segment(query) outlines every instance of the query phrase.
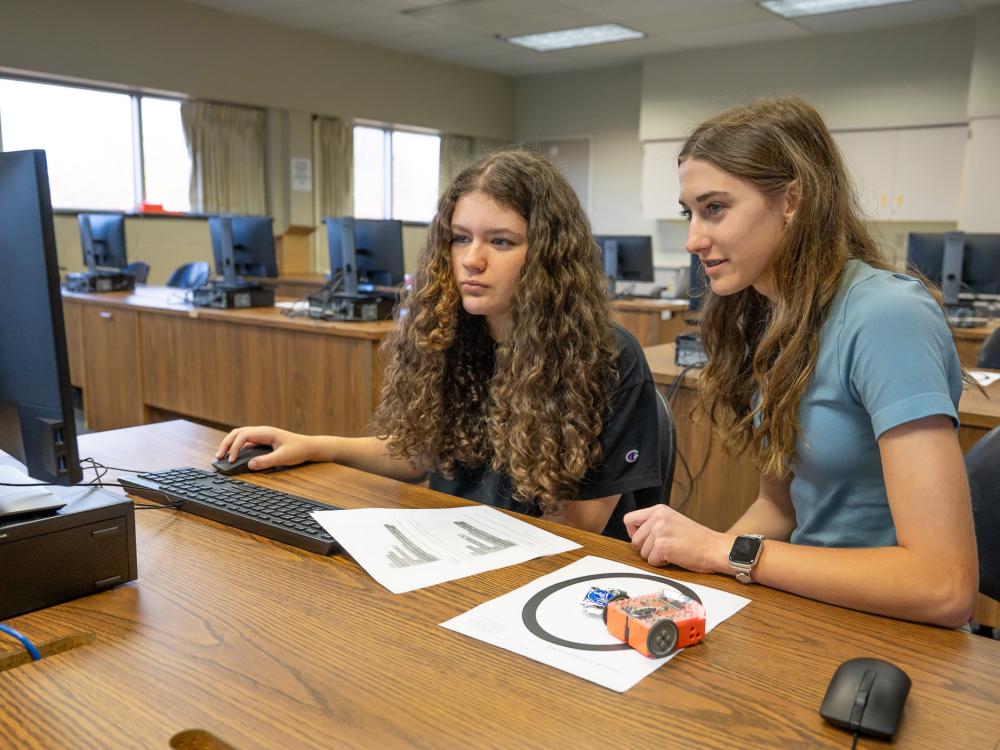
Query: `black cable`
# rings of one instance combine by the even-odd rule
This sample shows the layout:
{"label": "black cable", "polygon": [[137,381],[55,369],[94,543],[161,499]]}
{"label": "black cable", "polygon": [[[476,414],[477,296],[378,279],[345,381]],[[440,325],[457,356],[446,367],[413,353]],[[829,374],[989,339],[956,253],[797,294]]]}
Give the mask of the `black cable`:
{"label": "black cable", "polygon": [[856,730],[853,735],[853,742],[852,740],[851,750],[856,750],[859,737],[859,734]]}

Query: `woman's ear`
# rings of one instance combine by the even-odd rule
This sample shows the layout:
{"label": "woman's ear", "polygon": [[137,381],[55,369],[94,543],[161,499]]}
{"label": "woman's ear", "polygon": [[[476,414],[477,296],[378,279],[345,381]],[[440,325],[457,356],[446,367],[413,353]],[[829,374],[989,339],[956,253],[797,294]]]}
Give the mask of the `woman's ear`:
{"label": "woman's ear", "polygon": [[784,222],[786,229],[791,225],[798,207],[800,194],[798,180],[792,180],[785,189],[783,210],[784,218]]}

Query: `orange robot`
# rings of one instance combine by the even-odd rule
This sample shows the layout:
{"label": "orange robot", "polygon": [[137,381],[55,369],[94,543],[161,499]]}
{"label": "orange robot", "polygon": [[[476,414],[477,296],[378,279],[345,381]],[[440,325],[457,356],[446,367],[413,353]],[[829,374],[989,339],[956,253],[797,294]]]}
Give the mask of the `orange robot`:
{"label": "orange robot", "polygon": [[660,658],[669,655],[673,650],[696,644],[705,637],[705,610],[702,604],[681,593],[671,593],[665,591],[629,598],[616,598],[608,602],[604,612],[604,621],[610,633],[636,650],[652,658]]}

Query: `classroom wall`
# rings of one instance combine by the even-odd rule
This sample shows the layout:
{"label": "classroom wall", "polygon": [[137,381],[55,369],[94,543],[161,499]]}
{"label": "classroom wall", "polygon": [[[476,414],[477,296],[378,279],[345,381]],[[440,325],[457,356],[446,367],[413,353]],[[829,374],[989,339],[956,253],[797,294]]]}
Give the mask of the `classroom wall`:
{"label": "classroom wall", "polygon": [[[655,234],[656,222],[641,217],[640,184],[642,149],[638,136],[641,86],[641,65],[632,65],[591,71],[521,78],[516,82],[514,108],[514,136],[517,141],[535,141],[587,136],[590,140],[590,220],[596,234]],[[666,250],[653,246],[658,254]]]}
{"label": "classroom wall", "polygon": [[706,117],[723,108],[761,96],[796,93],[818,106],[831,129],[859,129],[950,124],[966,122],[976,25],[974,17],[893,29],[824,36],[726,48],[668,54],[648,59],[643,65],[640,134],[642,140],[681,138]]}
{"label": "classroom wall", "polygon": [[181,2],[142,0],[4,0],[0,31],[0,66],[10,68],[183,94],[194,97],[273,108],[426,127],[454,133],[508,139],[512,130],[513,81],[508,77],[284,27]]}
{"label": "classroom wall", "polygon": [[968,114],[972,118],[1000,117],[1000,5],[980,11],[976,18],[975,40],[969,91]]}

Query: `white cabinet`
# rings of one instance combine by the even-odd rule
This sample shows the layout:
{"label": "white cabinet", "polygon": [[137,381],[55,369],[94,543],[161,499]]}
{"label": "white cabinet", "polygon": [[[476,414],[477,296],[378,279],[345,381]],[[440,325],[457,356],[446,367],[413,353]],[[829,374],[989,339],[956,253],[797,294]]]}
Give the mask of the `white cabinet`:
{"label": "white cabinet", "polygon": [[962,179],[967,137],[967,126],[953,126],[835,133],[834,138],[841,150],[859,195],[863,210],[874,219],[881,221],[958,221],[961,212]]}
{"label": "white cabinet", "polygon": [[991,233],[1000,233],[1000,118],[982,118],[971,120],[967,154],[960,228],[968,232]]}
{"label": "white cabinet", "polygon": [[644,219],[680,219],[679,190],[679,175],[677,158],[684,141],[679,140],[651,141],[643,143],[641,211]]}

